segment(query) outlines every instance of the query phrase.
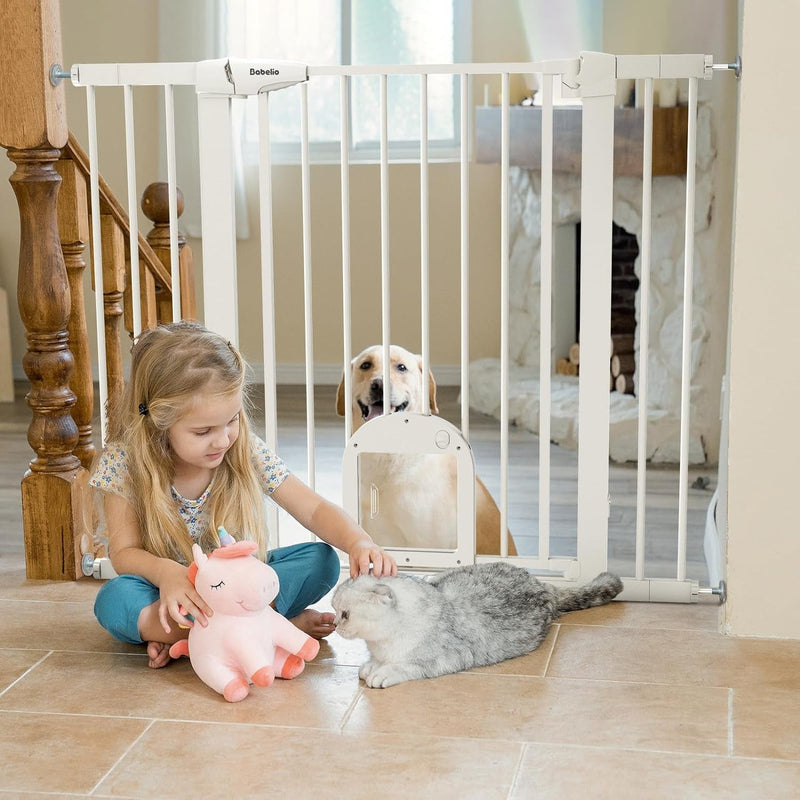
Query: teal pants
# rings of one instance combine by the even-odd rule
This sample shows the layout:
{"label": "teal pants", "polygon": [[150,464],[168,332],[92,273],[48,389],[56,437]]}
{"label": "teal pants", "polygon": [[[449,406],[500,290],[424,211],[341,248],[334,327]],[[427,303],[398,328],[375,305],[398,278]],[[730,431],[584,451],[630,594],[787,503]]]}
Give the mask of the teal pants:
{"label": "teal pants", "polygon": [[[267,563],[279,574],[280,590],[275,602],[276,610],[287,618],[294,617],[310,605],[318,601],[336,585],[340,575],[340,562],[335,550],[325,543],[303,543],[273,550],[268,553]],[[139,576],[126,574],[111,579],[100,588],[94,606],[95,615],[102,627],[118,640],[133,644],[143,643],[138,630],[138,619],[143,608],[159,600],[159,588]]]}

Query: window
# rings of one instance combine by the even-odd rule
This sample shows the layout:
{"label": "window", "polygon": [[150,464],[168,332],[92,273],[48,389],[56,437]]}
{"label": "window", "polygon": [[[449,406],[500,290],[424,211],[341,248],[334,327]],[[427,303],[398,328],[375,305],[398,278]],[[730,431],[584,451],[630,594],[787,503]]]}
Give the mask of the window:
{"label": "window", "polygon": [[[431,63],[442,64],[469,61],[470,0],[284,0],[228,0],[225,11],[225,49],[230,56],[298,61],[313,65],[344,64],[362,65]],[[391,158],[416,157],[419,152],[419,103],[420,79],[416,76],[388,76],[388,129]],[[429,150],[432,158],[456,155],[459,138],[459,76],[431,75],[428,79],[428,116]],[[309,139],[314,161],[339,159],[340,93],[338,77],[315,77],[309,87]],[[380,132],[378,76],[355,76],[350,79],[350,147],[353,160],[370,160],[378,157]],[[270,130],[274,157],[282,161],[299,159],[300,119],[300,92],[296,86],[270,95]],[[249,99],[245,125],[245,141],[255,149],[258,133],[256,101]]]}

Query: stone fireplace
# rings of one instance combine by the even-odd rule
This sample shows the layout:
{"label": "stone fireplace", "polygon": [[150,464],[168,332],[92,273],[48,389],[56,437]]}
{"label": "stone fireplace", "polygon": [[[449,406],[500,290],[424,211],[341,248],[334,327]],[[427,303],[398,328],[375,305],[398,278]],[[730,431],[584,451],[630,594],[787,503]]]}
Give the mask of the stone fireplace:
{"label": "stone fireplace", "polygon": [[[648,381],[648,460],[665,463],[677,462],[679,454],[684,228],[686,181],[684,175],[660,175],[653,178]],[[515,424],[538,433],[539,398],[540,170],[514,165],[510,170],[509,234],[510,252],[510,420]],[[691,344],[691,374],[695,375],[709,336],[710,321],[706,309],[710,290],[706,264],[713,256],[713,242],[708,233],[713,207],[714,152],[711,139],[711,112],[709,104],[700,102],[698,112],[693,307]],[[635,461],[637,454],[638,399],[635,395],[610,391],[610,450],[613,461]],[[577,446],[578,376],[552,375],[551,440],[572,449]],[[641,242],[641,178],[623,174],[614,179],[613,223]],[[499,359],[481,359],[470,364],[470,404],[485,413],[500,417]],[[556,170],[553,179],[553,228],[580,223],[580,175]],[[690,464],[706,462],[702,436],[692,426],[689,451]],[[567,269],[558,254],[559,235],[555,235],[554,270]],[[640,359],[637,335],[633,388],[636,393]],[[639,286],[635,290],[635,325],[641,325]],[[632,286],[641,278],[641,257],[635,257]],[[553,351],[551,367],[565,353]],[[554,288],[559,284],[558,274],[553,275]],[[693,385],[691,397],[693,401],[698,390]],[[554,326],[558,311],[554,304]]]}

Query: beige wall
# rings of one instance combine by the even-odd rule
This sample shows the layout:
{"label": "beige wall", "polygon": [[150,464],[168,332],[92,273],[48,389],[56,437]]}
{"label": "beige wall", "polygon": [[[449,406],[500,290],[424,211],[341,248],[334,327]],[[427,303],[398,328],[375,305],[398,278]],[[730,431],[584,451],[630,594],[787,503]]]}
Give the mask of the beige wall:
{"label": "beige wall", "polygon": [[[744,67],[741,85],[734,252],[731,316],[728,556],[729,599],[725,609],[728,629],[733,634],[800,638],[800,541],[797,508],[797,454],[800,443],[800,376],[792,358],[800,346],[796,308],[800,290],[800,259],[797,254],[797,188],[800,183],[800,159],[797,154],[800,111],[785,98],[794,70],[797,31],[800,27],[800,6],[792,0],[744,0],[742,55]],[[754,364],[759,375],[769,376],[764,382],[754,378]]]}

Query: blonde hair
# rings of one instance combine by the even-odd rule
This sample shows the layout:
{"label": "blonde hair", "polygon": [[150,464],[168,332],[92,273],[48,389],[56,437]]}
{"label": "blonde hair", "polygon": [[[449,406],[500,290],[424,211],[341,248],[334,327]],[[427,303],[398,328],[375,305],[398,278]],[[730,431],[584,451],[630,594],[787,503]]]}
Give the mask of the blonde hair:
{"label": "blonde hair", "polygon": [[202,533],[199,543],[205,552],[219,545],[217,528],[222,525],[237,539],[248,539],[258,543],[260,557],[266,558],[267,532],[263,491],[252,460],[246,390],[246,364],[238,350],[222,337],[193,322],[177,322],[143,332],[133,346],[130,378],[118,404],[110,409],[109,439],[122,445],[127,457],[128,471],[126,488],[138,516],[143,547],[154,555],[190,562],[192,541],[171,492],[175,466],[167,432],[199,397],[230,397],[241,392],[244,404],[239,417],[239,436],[216,469],[205,513],[208,528]]}

